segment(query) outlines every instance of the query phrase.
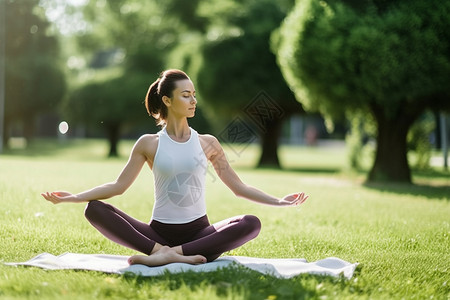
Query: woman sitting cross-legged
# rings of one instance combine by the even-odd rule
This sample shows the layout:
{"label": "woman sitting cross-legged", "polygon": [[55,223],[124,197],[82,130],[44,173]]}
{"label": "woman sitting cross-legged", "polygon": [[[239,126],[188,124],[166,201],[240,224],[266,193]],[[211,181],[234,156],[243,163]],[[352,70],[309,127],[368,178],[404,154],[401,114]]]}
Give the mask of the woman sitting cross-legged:
{"label": "woman sitting cross-legged", "polygon": [[[199,264],[214,260],[225,252],[236,248],[253,239],[259,234],[261,223],[257,217],[250,215],[237,216],[210,225],[206,212],[205,193],[205,180],[208,161],[212,164],[220,178],[236,196],[264,204],[278,206],[297,206],[309,197],[303,193],[293,193],[281,198],[277,198],[242,182],[229,164],[219,141],[213,135],[201,135],[189,127],[187,119],[194,116],[197,102],[193,83],[185,73],[179,70],[165,70],[149,88],[145,100],[146,107],[149,114],[154,117],[162,128],[158,133],[144,135],[138,139],[133,148],[128,161],[116,180],[77,194],[60,191],[41,193],[45,199],[55,204],[63,202],[88,202],[85,211],[85,216],[92,225],[105,236],[115,242],[145,254],[131,256],[128,260],[130,264],[142,264],[150,266],[157,266],[175,262]],[[155,197],[152,218],[149,224],[137,220],[102,200],[124,193],[137,177],[146,162],[154,174]]]}

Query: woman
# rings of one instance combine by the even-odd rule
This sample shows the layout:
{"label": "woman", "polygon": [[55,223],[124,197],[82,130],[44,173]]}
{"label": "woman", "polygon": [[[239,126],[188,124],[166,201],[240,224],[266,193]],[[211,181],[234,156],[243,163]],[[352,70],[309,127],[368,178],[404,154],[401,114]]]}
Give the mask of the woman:
{"label": "woman", "polygon": [[[86,217],[92,225],[108,238],[117,243],[146,254],[130,256],[129,264],[144,264],[150,266],[157,266],[175,262],[198,264],[215,260],[223,253],[242,245],[258,235],[261,225],[258,217],[247,215],[234,217],[211,225],[206,215],[205,194],[205,182],[207,163],[211,162],[221,180],[238,196],[264,204],[279,206],[294,206],[302,203],[309,197],[302,193],[291,194],[279,199],[243,183],[228,163],[222,147],[217,139],[210,135],[201,135],[189,127],[187,119],[194,116],[197,102],[193,83],[185,73],[179,70],[165,70],[150,87],[146,96],[145,103],[148,113],[164,128],[156,134],[147,134],[139,138],[132,150],[129,160],[116,180],[77,194],[65,192],[47,192],[41,194],[45,199],[55,204],[63,202],[88,202],[85,212]],[[147,224],[136,220],[111,205],[98,200],[107,199],[125,192],[138,175],[146,162],[154,173],[155,201],[151,222]]]}

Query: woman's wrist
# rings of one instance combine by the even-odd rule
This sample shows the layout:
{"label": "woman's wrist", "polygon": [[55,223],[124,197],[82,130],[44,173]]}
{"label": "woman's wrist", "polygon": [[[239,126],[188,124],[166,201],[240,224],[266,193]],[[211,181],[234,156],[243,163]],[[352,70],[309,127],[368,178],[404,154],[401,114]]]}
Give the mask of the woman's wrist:
{"label": "woman's wrist", "polygon": [[73,202],[76,203],[88,202],[88,200],[84,199],[82,195],[80,194],[76,194],[74,195],[73,196]]}

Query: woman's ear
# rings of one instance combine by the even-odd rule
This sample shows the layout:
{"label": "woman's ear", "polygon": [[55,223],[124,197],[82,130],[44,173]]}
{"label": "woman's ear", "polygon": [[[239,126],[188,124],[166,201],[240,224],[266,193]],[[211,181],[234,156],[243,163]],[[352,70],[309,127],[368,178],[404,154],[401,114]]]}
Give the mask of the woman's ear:
{"label": "woman's ear", "polygon": [[163,102],[168,108],[171,104],[171,98],[170,98],[167,96],[163,96],[162,99]]}

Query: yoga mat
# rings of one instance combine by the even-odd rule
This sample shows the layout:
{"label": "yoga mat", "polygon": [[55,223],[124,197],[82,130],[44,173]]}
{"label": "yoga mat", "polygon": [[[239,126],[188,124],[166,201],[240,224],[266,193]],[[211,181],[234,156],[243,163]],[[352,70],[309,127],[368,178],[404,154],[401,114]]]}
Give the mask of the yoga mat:
{"label": "yoga mat", "polygon": [[142,276],[156,276],[164,274],[165,272],[176,273],[189,271],[200,272],[208,272],[217,270],[226,267],[232,267],[236,265],[241,265],[261,273],[281,278],[290,278],[304,273],[329,276],[338,277],[342,274],[345,278],[350,279],[353,275],[356,267],[359,263],[350,263],[335,257],[330,257],[313,262],[308,262],[304,259],[292,258],[285,259],[269,258],[262,258],[239,256],[224,256],[219,258],[212,262],[199,265],[192,265],[184,263],[173,263],[157,267],[150,267],[143,265],[128,265],[127,261],[128,256],[97,254],[88,254],[66,253],[57,256],[47,253],[43,253],[25,262],[19,262],[5,263],[6,265],[15,266],[32,266],[50,270],[61,270],[65,269],[97,271],[102,272],[120,274],[130,273]]}

